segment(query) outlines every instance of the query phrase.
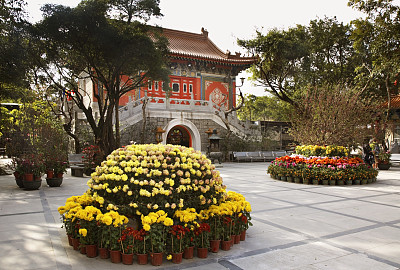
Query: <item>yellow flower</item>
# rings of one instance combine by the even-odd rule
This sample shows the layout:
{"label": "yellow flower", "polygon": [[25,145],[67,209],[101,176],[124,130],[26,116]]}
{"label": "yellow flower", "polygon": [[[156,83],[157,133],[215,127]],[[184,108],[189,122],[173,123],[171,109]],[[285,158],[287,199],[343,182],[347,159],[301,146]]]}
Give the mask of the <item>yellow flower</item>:
{"label": "yellow flower", "polygon": [[83,236],[84,237],[88,236],[87,235],[87,229],[82,228],[84,229],[79,229],[79,234]]}
{"label": "yellow flower", "polygon": [[170,253],[167,257],[167,260],[171,260],[172,259],[172,255]]}
{"label": "yellow flower", "polygon": [[145,231],[149,231],[150,229],[150,225],[149,224],[145,224],[144,223],[143,228]]}

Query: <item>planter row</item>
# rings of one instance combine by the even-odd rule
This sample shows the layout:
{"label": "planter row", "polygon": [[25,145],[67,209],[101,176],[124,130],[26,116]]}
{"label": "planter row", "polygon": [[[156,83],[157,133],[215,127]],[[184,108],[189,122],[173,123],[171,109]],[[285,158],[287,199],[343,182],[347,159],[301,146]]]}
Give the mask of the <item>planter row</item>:
{"label": "planter row", "polygon": [[[14,174],[16,183],[17,184],[19,188],[23,188],[29,190],[36,190],[40,188],[41,186],[42,181],[41,177],[33,177],[33,174],[24,174],[22,175],[15,172]],[[57,177],[55,178],[46,178],[47,185],[50,187],[57,187],[61,186],[63,179],[63,175],[57,175]]]}
{"label": "planter row", "polygon": [[[102,259],[109,259],[113,263],[121,263],[129,265],[133,264],[135,256],[138,264],[142,265],[150,263],[155,266],[158,266],[162,264],[164,259],[164,253],[136,254],[125,254],[120,251],[114,251],[103,248],[98,248],[97,245],[84,245],[80,244],[79,240],[68,236],[69,245],[73,247],[74,250],[76,250],[90,258],[94,258],[98,256]],[[198,258],[207,258],[209,251],[216,253],[220,250],[229,251],[234,244],[238,244],[242,241],[245,241],[246,231],[244,231],[239,235],[232,235],[230,241],[210,240],[210,248],[196,248],[196,253]],[[193,259],[194,256],[195,246],[184,248],[184,252],[180,253],[171,253],[171,259],[172,263],[178,264],[182,262],[183,259]]]}
{"label": "planter row", "polygon": [[291,177],[283,176],[271,175],[271,178],[282,181],[287,182],[289,182],[301,184],[324,185],[332,185],[330,186],[338,185],[342,186],[343,185],[363,185],[371,183],[376,182],[376,178],[367,179],[345,180],[330,180],[326,179],[320,180],[303,179],[298,177]]}

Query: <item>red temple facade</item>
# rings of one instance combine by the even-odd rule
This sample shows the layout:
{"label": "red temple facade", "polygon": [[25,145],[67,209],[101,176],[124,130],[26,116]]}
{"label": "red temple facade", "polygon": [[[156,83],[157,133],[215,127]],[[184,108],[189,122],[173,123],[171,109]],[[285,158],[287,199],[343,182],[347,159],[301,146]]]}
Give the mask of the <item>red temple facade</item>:
{"label": "red temple facade", "polygon": [[[256,57],[243,57],[238,53],[223,52],[209,39],[207,30],[202,29],[200,34],[168,29],[163,29],[162,33],[169,41],[170,92],[167,96],[162,81],[148,81],[145,86],[130,92],[120,99],[120,116],[122,140],[123,145],[133,142],[155,143],[156,141],[193,147],[197,150],[206,151],[208,143],[208,135],[204,131],[216,129],[221,134],[227,131],[226,123],[222,119],[224,112],[236,106],[236,77],[239,72],[248,68],[256,61]],[[243,126],[233,114],[229,120],[231,130],[237,135],[244,133]],[[83,82],[80,87],[90,87],[90,82]],[[157,135],[155,130],[164,130],[165,132]],[[148,105],[143,108],[144,102]]]}

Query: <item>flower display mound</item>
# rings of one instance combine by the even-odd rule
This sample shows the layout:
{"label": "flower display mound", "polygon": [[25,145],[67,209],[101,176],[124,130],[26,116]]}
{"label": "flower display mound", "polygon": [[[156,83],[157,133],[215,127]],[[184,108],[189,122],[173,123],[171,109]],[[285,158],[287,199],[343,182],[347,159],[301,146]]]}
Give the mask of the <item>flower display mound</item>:
{"label": "flower display mound", "polygon": [[115,210],[122,214],[130,216],[139,215],[146,215],[155,210],[163,210],[170,215],[174,213],[176,208],[194,208],[198,210],[206,209],[210,206],[219,202],[224,194],[225,187],[219,173],[207,158],[200,152],[193,149],[180,146],[164,145],[132,145],[113,151],[92,174],[88,184],[94,196],[100,198],[99,202],[109,210]]}
{"label": "flower display mound", "polygon": [[115,150],[98,166],[88,182],[89,189],[82,195],[68,198],[66,204],[58,209],[63,218],[63,222],[70,239],[79,239],[80,243],[86,245],[97,245],[98,247],[126,254],[182,253],[184,249],[195,246],[199,248],[208,248],[211,240],[229,241],[232,235],[242,235],[244,240],[246,230],[251,224],[251,206],[240,193],[227,192],[219,172],[207,157],[194,149],[178,146],[157,144],[159,145],[131,145]]}
{"label": "flower display mound", "polygon": [[[305,156],[296,154],[291,156],[286,156],[275,159],[268,168],[267,172],[275,179],[299,183],[327,184],[332,185],[340,184],[341,185],[364,184],[376,181],[378,171],[363,162],[363,160],[357,157],[336,156],[332,157],[324,156]],[[349,152],[343,147],[334,146],[330,147],[308,146],[303,146],[295,148],[301,153],[308,153],[308,154],[320,152],[329,153],[340,153],[345,154]]]}

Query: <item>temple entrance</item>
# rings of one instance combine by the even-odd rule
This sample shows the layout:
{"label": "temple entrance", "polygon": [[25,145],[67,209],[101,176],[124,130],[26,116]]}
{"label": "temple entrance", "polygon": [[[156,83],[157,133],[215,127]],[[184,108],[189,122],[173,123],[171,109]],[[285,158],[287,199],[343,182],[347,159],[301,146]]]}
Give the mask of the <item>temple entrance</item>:
{"label": "temple entrance", "polygon": [[167,135],[167,141],[166,139],[167,144],[179,145],[188,147],[192,147],[192,143],[191,136],[189,132],[185,127],[178,125],[177,125],[170,130]]}

